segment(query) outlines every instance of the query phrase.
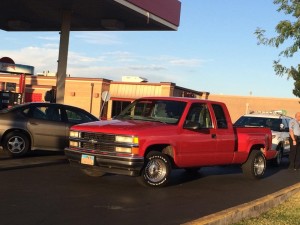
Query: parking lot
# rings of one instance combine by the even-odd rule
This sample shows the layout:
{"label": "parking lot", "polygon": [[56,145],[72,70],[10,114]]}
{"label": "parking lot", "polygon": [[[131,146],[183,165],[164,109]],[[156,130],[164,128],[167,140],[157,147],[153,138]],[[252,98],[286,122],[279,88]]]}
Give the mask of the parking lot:
{"label": "parking lot", "polygon": [[[84,175],[76,168],[69,166],[62,154],[44,153],[39,152],[21,159],[7,159],[1,150],[0,172],[1,184],[0,192],[1,218],[1,224],[5,225],[24,224],[28,225],[35,224],[98,224],[154,224],[182,224],[196,219],[264,196],[299,182],[300,178],[300,172],[288,171],[286,158],[280,168],[268,167],[265,178],[261,180],[250,180],[244,177],[239,166],[202,168],[196,176],[189,175],[182,170],[173,171],[171,185],[165,188],[156,189],[146,188],[139,185],[134,178],[124,176],[108,175],[101,178],[94,178]],[[4,168],[10,164],[16,167]]]}

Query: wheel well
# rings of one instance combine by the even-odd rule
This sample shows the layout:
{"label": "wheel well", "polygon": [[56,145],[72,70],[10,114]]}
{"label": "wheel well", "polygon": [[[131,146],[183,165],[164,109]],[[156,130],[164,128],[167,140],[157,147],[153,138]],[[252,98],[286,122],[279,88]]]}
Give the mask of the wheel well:
{"label": "wheel well", "polygon": [[5,132],[2,137],[1,143],[2,145],[4,140],[6,136],[6,135],[12,132],[19,132],[25,135],[26,135],[26,138],[27,136],[29,143],[29,145],[30,147],[32,142],[30,134],[26,131],[21,129],[10,129],[6,131]]}
{"label": "wheel well", "polygon": [[261,144],[256,144],[258,145],[253,145],[251,148],[250,152],[254,150],[262,150],[260,149],[265,148],[265,146]]}
{"label": "wheel well", "polygon": [[157,151],[163,153],[169,157],[172,162],[173,162],[174,158],[174,152],[172,146],[171,146],[168,144],[154,144],[156,145],[152,145],[147,148],[144,155],[146,156],[149,152],[153,151]]}

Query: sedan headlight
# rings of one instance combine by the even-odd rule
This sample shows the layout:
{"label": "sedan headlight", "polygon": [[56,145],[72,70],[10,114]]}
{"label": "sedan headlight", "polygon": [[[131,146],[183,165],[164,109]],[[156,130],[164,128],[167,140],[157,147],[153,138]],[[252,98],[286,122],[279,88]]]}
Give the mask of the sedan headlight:
{"label": "sedan headlight", "polygon": [[115,139],[116,142],[127,143],[129,143],[138,144],[139,140],[138,137],[132,136],[116,136]]}
{"label": "sedan headlight", "polygon": [[70,136],[71,137],[76,138],[80,138],[80,132],[76,131],[72,131],[72,129],[69,134]]}

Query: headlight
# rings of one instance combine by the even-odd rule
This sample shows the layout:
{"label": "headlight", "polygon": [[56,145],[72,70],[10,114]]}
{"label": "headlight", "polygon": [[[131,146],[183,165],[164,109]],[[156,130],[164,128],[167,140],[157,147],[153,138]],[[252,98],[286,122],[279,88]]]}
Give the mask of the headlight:
{"label": "headlight", "polygon": [[72,129],[69,134],[70,137],[79,138],[80,136],[80,132],[76,131],[72,131]]}
{"label": "headlight", "polygon": [[116,142],[129,143],[138,144],[139,140],[138,141],[138,137],[130,136],[116,136],[115,139]]}
{"label": "headlight", "polygon": [[74,141],[70,141],[69,144],[70,147],[79,147],[79,142]]}
{"label": "headlight", "polygon": [[272,135],[272,139],[274,139],[276,136],[277,135]]}
{"label": "headlight", "polygon": [[115,150],[116,152],[121,153],[130,153],[131,154],[132,153],[131,149],[132,150],[131,148],[123,147],[116,147]]}

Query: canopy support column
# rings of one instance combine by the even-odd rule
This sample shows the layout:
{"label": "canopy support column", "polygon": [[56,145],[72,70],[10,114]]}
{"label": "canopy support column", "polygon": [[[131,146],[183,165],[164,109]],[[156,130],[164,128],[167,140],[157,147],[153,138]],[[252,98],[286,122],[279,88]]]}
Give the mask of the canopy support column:
{"label": "canopy support column", "polygon": [[60,35],[59,58],[58,56],[58,60],[57,76],[56,87],[56,102],[59,103],[63,104],[64,102],[65,88],[65,84],[67,68],[68,53],[69,41],[70,30],[71,22],[71,12],[69,11],[64,11],[63,14],[62,19],[62,23]]}

